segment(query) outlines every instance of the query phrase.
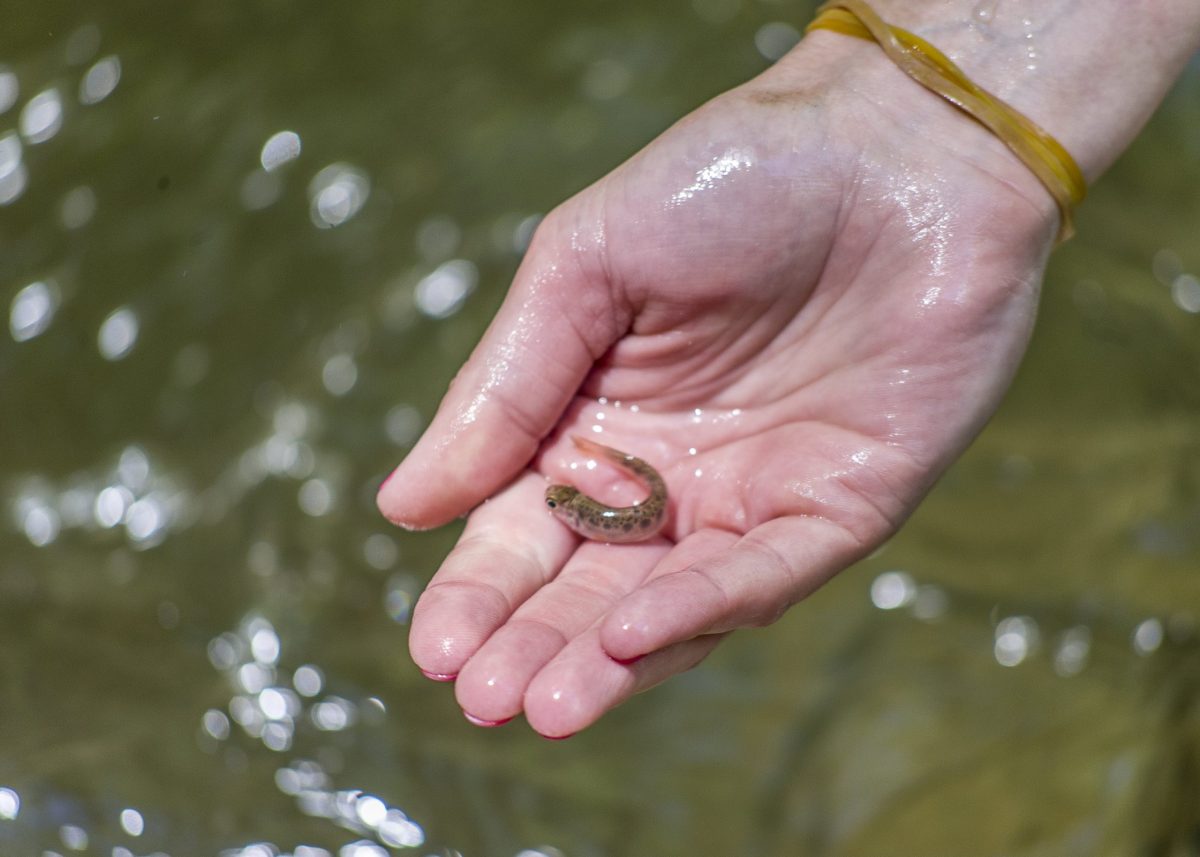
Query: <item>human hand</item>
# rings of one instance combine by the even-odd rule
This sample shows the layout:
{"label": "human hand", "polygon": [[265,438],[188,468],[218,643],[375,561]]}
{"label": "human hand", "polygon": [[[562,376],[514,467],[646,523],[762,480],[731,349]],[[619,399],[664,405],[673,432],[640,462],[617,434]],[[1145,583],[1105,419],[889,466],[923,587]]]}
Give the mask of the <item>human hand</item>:
{"label": "human hand", "polygon": [[[816,34],[769,72],[688,116],[626,164],[551,213],[541,225],[498,315],[453,383],[424,437],[379,492],[379,507],[394,522],[413,529],[437,526],[471,510],[465,531],[417,604],[409,641],[414,660],[428,676],[455,677],[459,705],[478,723],[500,723],[523,711],[532,728],[552,738],[575,733],[638,691],[696,664],[732,629],[766,624],[891,535],[994,410],[1022,353],[1034,317],[1041,272],[1057,227],[1054,203],[1032,175],[985,130],[900,75],[873,47],[834,35]],[[659,538],[627,546],[582,541],[548,513],[541,499],[548,479],[569,482],[615,506],[636,500],[637,487],[607,468],[571,468],[583,460],[566,439],[580,433],[645,459],[659,469],[670,487],[670,519]]]}

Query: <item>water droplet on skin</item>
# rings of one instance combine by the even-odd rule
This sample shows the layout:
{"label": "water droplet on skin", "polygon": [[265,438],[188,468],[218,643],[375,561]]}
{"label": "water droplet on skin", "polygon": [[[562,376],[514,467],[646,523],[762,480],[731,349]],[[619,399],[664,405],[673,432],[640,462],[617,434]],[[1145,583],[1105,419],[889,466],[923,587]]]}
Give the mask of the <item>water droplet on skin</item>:
{"label": "water droplet on skin", "polygon": [[996,17],[996,0],[983,0],[974,10],[974,18],[981,24],[990,24],[992,19]]}

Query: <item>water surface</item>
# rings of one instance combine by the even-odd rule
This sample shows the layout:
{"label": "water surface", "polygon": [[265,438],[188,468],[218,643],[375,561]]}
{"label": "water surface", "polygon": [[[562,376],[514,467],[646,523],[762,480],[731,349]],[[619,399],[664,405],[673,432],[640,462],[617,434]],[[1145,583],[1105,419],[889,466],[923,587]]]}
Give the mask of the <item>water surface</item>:
{"label": "water surface", "polygon": [[0,355],[0,848],[6,854],[336,854],[591,855],[1194,854],[1200,799],[1197,616],[1200,593],[1200,122],[1200,73],[1194,65],[1165,109],[1080,212],[1080,237],[1055,256],[1031,353],[998,417],[895,541],[765,631],[735,636],[701,668],[637,699],[569,742],[547,743],[519,723],[486,732],[464,722],[448,688],[422,679],[405,654],[408,609],[455,534],[408,535],[388,528],[373,509],[374,486],[410,445],[498,303],[539,214],[617,164],[690,108],[761,70],[809,16],[802,6],[732,0],[661,3],[235,2],[151,5],[115,0],[86,8],[54,0],[6,16],[0,54],[0,307],[9,309]]}

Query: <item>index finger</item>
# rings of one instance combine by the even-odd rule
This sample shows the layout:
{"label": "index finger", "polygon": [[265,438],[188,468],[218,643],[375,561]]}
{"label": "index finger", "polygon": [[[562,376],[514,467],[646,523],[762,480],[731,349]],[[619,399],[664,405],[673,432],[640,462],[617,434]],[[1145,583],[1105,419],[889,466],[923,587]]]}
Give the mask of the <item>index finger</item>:
{"label": "index finger", "polygon": [[542,499],[546,482],[540,475],[529,471],[471,514],[464,532],[418,600],[413,616],[408,647],[415,663],[429,677],[447,679],[456,676],[466,662],[527,598],[556,576],[578,545],[578,539],[546,512]]}

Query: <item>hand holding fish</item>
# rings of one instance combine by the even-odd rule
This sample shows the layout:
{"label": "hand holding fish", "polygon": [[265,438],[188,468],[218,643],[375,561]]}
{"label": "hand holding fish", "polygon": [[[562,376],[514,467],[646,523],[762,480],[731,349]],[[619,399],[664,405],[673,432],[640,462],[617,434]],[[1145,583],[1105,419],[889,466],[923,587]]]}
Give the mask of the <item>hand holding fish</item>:
{"label": "hand holding fish", "polygon": [[[550,213],[541,224],[500,310],[446,396],[422,439],[379,492],[379,506],[392,521],[409,528],[435,527],[469,512],[466,529],[416,606],[410,637],[412,657],[427,676],[455,680],[457,700],[471,721],[492,726],[523,713],[534,730],[553,738],[575,733],[632,695],[696,664],[732,629],[765,625],[893,534],[944,469],[962,452],[996,407],[1024,350],[1036,310],[1040,278],[1057,229],[1057,208],[1033,174],[983,129],[906,80],[870,45],[826,33],[809,39],[762,76],[693,113],[620,168]],[[604,464],[608,453],[567,440],[574,434],[646,463],[664,488]],[[1111,143],[1075,152],[1088,175],[1098,173],[1122,146],[1115,131]],[[660,530],[652,538],[620,544],[644,519]],[[886,105],[863,93],[889,93]]]}

